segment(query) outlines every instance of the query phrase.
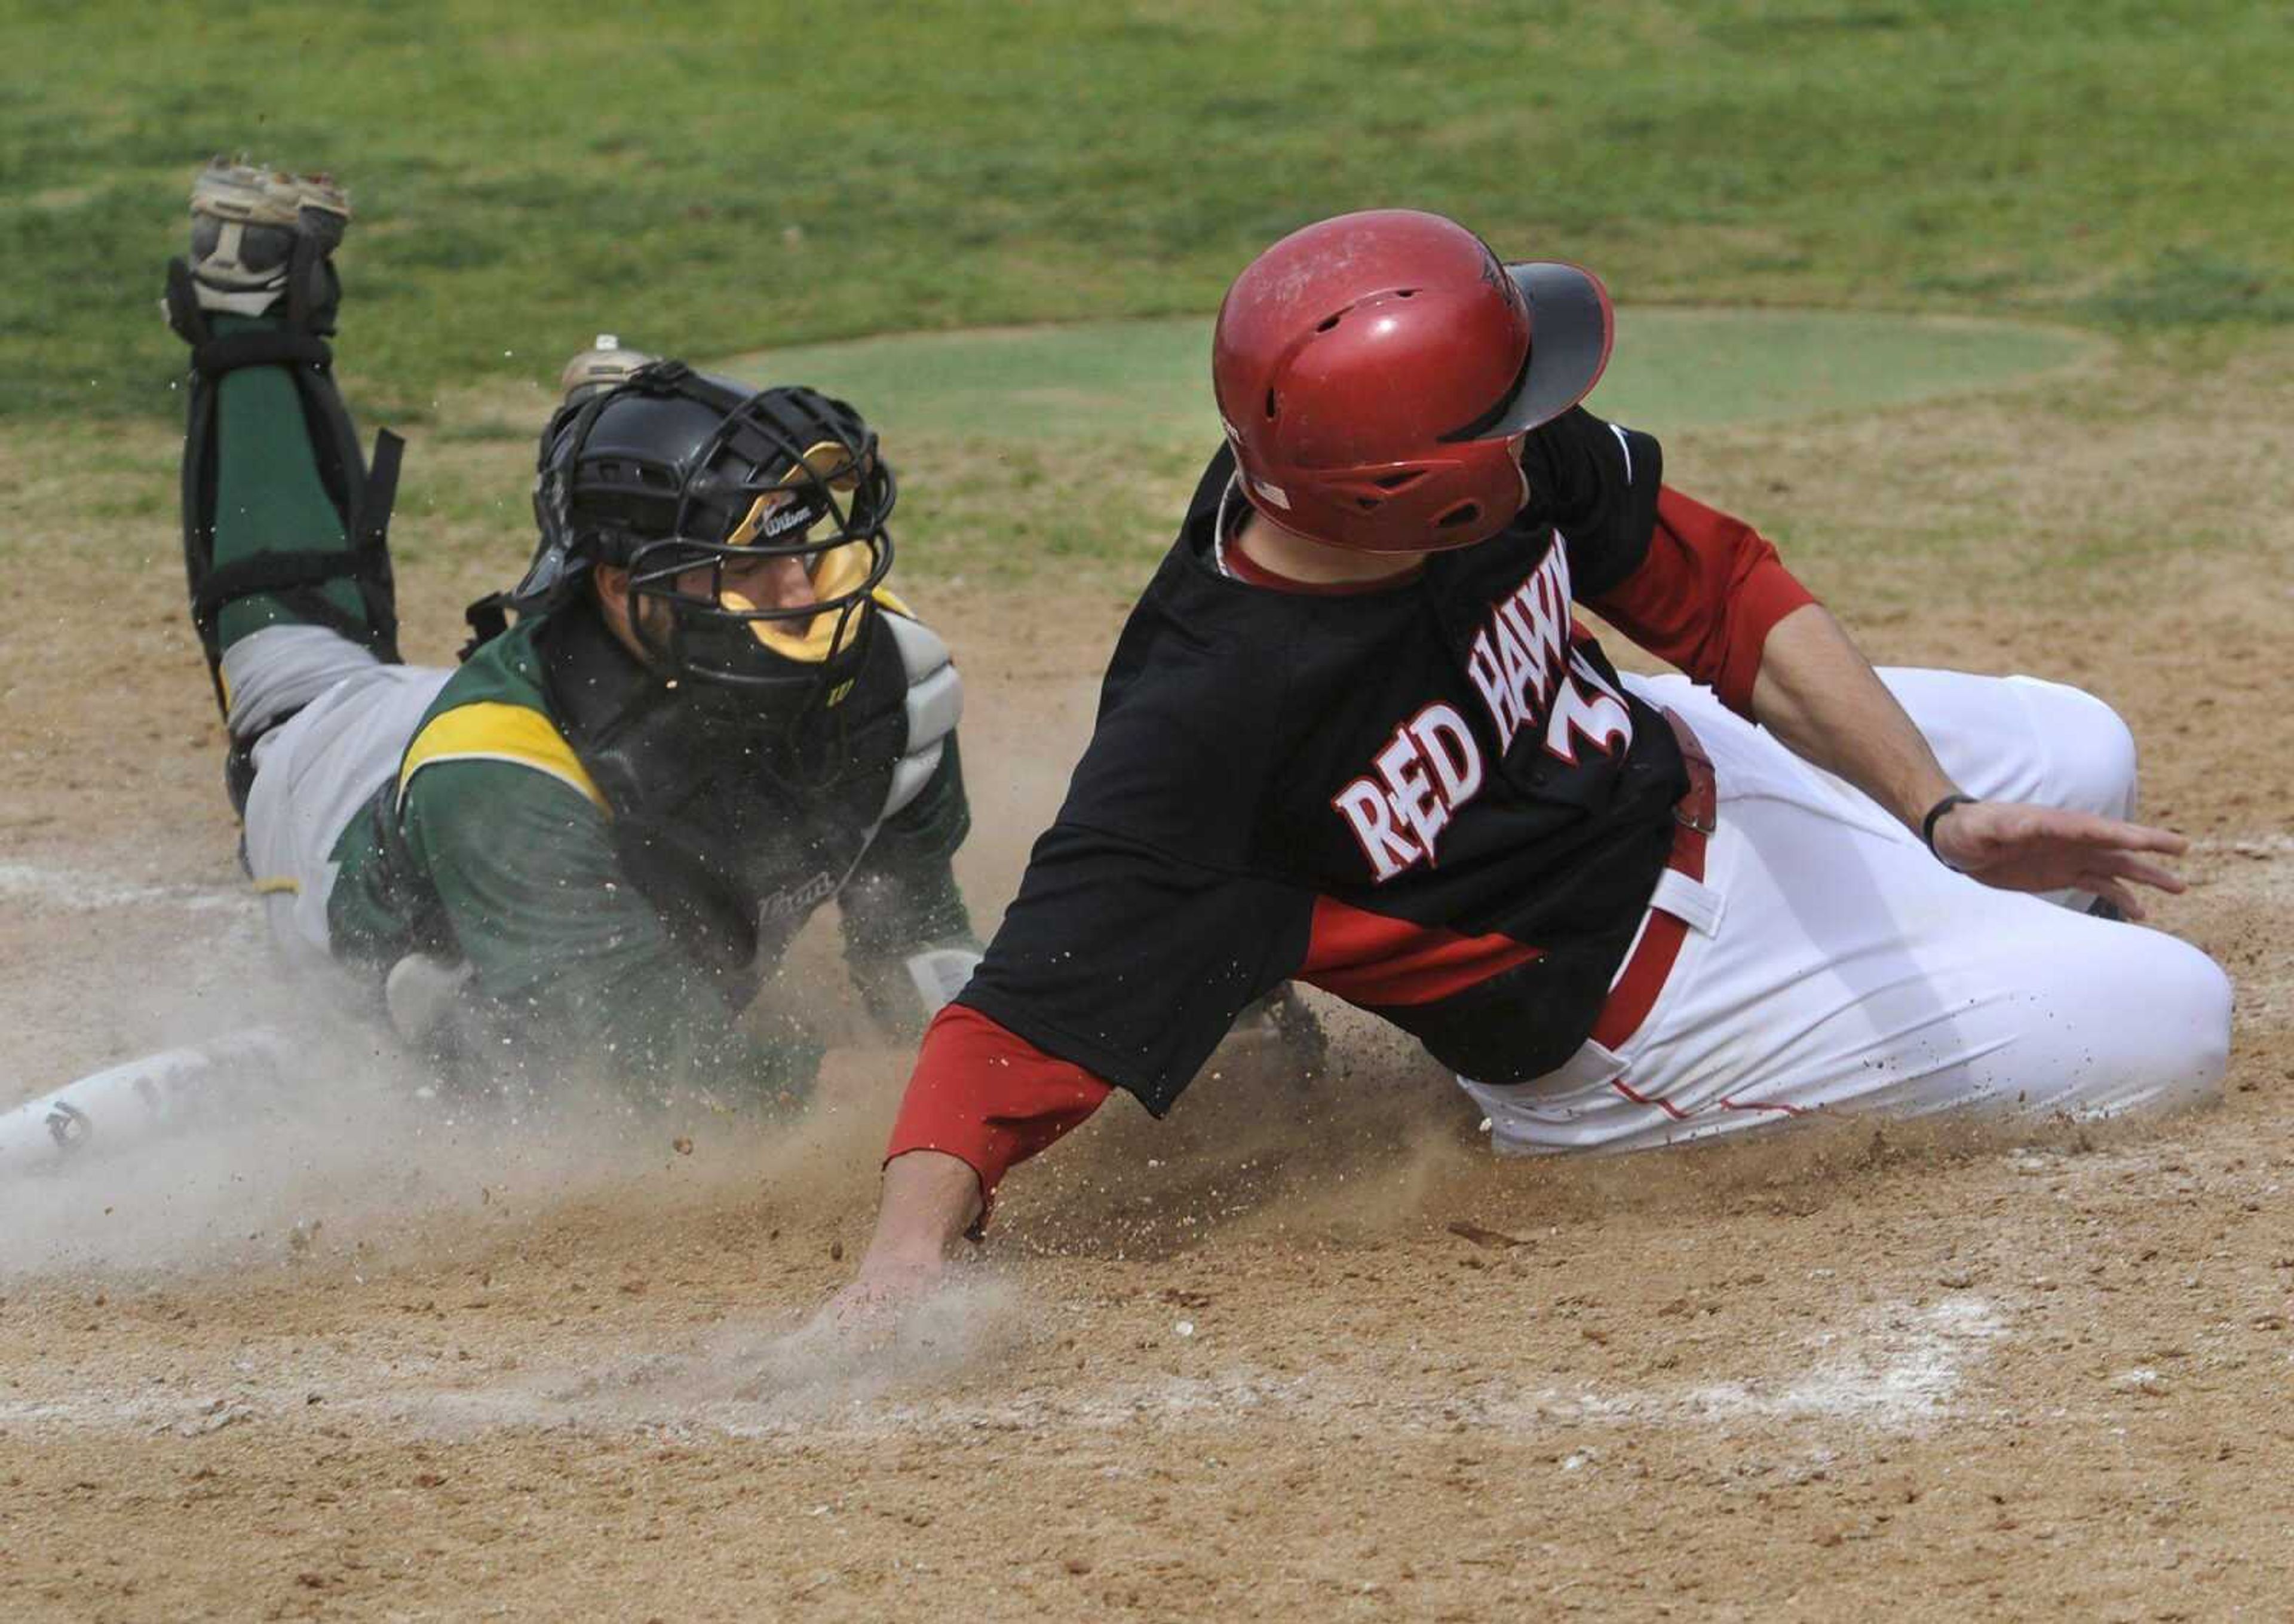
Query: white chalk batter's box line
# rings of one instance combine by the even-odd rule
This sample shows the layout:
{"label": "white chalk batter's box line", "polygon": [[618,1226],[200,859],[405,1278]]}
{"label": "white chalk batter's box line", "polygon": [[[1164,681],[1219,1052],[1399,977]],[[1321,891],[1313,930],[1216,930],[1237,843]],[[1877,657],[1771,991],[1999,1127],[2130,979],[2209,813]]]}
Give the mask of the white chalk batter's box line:
{"label": "white chalk batter's box line", "polygon": [[0,863],[0,896],[21,898],[74,912],[138,910],[156,905],[175,906],[195,912],[253,913],[258,903],[250,888],[193,884],[135,884],[68,868],[22,863]]}
{"label": "white chalk batter's box line", "polygon": [[[1468,1428],[1519,1435],[1584,1425],[1727,1426],[1752,1418],[1890,1433],[1924,1433],[1966,1413],[1956,1401],[1965,1376],[2009,1333],[1997,1304],[1981,1296],[1960,1295],[1925,1304],[1897,1303],[1868,1310],[1856,1330],[1825,1334],[1802,1349],[1802,1362],[1791,1376],[1645,1391],[1517,1385],[1495,1376],[1449,1393],[1367,1394],[1354,1384],[1237,1367],[1208,1374],[1100,1385],[1089,1392],[1029,1391],[1001,1400],[916,1400],[889,1391],[859,1395],[826,1381],[752,1400],[679,1396],[634,1381],[601,1396],[595,1384],[558,1377],[554,1388],[529,1376],[495,1386],[352,1391],[314,1375],[274,1385],[240,1379],[162,1400],[146,1389],[0,1401],[0,1426],[32,1432],[101,1429],[194,1437],[242,1425],[256,1426],[322,1413],[333,1425],[355,1420],[388,1432],[455,1437],[511,1430],[569,1428],[605,1434],[832,1439],[984,1433],[1106,1432],[1131,1425],[1228,1425],[1240,1417],[1332,1422],[1405,1434]],[[1584,1451],[1560,1464],[1568,1471],[1594,1462],[1598,1451]],[[330,1385],[322,1412],[309,1407],[313,1385]]]}

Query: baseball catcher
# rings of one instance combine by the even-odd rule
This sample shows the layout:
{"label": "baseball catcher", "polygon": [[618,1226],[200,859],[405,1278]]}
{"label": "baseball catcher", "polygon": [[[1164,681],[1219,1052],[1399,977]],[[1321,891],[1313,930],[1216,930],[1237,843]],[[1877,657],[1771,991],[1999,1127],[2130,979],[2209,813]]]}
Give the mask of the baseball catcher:
{"label": "baseball catcher", "polygon": [[[1413,1034],[1476,1101],[1503,1153],[1641,1149],[1825,1114],[1982,1108],[2101,1115],[2211,1092],[2226,1061],[2231,989],[2204,954],[2138,925],[2138,887],[2175,890],[2178,836],[2135,824],[2134,747],[2120,719],[2085,693],[2030,678],[1874,670],[1755,530],[1675,490],[1655,439],[1582,409],[1612,348],[1610,300],[1594,275],[1565,263],[1503,264],[1472,231],[1438,215],[1389,210],[1324,220],[1275,243],[1232,285],[1216,323],[1212,375],[1226,435],[1111,657],[1094,737],[984,962],[927,1032],[889,1149],[876,1240],[824,1322],[849,1327],[928,1287],[1006,1174],[1124,1089],[1158,1116],[1185,1089],[1236,1010],[1290,977],[1314,985]],[[1650,680],[1621,675],[1572,611],[1582,604],[1683,674]]]}
{"label": "baseball catcher", "polygon": [[804,920],[835,899],[851,974],[868,1009],[891,1028],[918,1030],[978,957],[950,862],[970,823],[956,734],[963,692],[947,647],[890,589],[896,480],[871,428],[850,405],[802,386],[754,387],[610,346],[578,357],[538,448],[533,507],[540,538],[523,581],[473,607],[474,643],[452,671],[401,662],[386,532],[400,443],[387,433],[362,457],[331,370],[339,285],[331,261],[351,213],[331,180],[214,164],[194,183],[191,256],[170,264],[165,308],[192,352],[182,508],[192,611],[230,733],[229,790],[244,819],[243,856],[289,957],[346,970],[411,1044],[495,1083],[599,1068],[647,1098],[688,1087],[750,1104],[803,1096],[819,1052],[801,1033],[750,1033],[736,1019]]}

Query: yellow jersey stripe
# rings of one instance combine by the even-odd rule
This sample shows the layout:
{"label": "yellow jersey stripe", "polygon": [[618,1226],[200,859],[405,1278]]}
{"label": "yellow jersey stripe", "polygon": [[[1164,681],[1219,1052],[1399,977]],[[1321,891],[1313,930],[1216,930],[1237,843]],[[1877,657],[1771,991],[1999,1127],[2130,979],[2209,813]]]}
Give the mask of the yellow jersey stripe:
{"label": "yellow jersey stripe", "polygon": [[397,785],[401,808],[413,777],[424,767],[451,760],[497,760],[524,766],[557,779],[582,794],[609,817],[612,812],[603,794],[568,743],[541,712],[523,706],[496,702],[482,702],[457,707],[434,717],[413,739],[403,759]]}

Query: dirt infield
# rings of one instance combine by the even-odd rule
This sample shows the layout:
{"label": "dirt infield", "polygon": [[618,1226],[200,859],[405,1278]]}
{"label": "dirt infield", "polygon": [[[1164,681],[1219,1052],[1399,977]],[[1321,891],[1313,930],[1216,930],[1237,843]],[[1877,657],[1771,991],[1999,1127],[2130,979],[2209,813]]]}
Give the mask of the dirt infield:
{"label": "dirt infield", "polygon": [[[1164,1127],[1119,1104],[1042,1165],[1021,1172],[968,1282],[879,1365],[856,1370],[774,1342],[846,1273],[873,1214],[872,1168],[906,1057],[840,1051],[821,1111],[792,1141],[710,1134],[688,1153],[598,1123],[526,1135],[405,1115],[343,1053],[342,1092],[292,1131],[216,1136],[95,1179],[0,1195],[0,1612],[10,1617],[1355,1617],[2034,1615],[2141,1619],[2278,1614],[2293,1546],[2294,1001],[2290,459],[2282,418],[2294,345],[2176,380],[2124,361],[2021,397],[1679,442],[1668,461],[1681,483],[1762,521],[1883,658],[2065,676],[2119,704],[2144,747],[2150,811],[2193,835],[2192,889],[2160,920],[2222,958],[2240,986],[2238,1042],[2220,1108],[2111,1131],[1822,1128],[1730,1149],[1557,1168],[1494,1163],[1461,1096],[1399,1047],[1338,1016],[1344,1077],[1305,1092],[1269,1080],[1203,1081]],[[236,889],[212,723],[161,512],[131,520],[136,562],[122,564],[22,451],[0,453],[0,484],[118,592],[14,599],[0,818],[0,1086],[16,1093],[259,1007],[256,919]],[[925,581],[972,685],[965,753],[981,816],[962,873],[991,916],[1062,785],[1119,603],[1045,584],[1020,603]],[[457,605],[506,567],[451,535],[415,568],[409,618],[443,654]]]}

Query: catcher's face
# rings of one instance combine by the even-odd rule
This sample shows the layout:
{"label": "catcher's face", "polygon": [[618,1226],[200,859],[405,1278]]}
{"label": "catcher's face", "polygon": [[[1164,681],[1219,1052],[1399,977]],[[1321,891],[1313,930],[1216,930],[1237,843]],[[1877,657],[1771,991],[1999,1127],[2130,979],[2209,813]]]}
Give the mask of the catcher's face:
{"label": "catcher's face", "polygon": [[[676,590],[690,597],[707,597],[715,577],[715,594],[720,605],[736,611],[803,611],[820,601],[804,558],[785,556],[726,558],[720,571],[710,564],[696,565],[675,577]],[[667,640],[671,609],[658,597],[630,593],[628,569],[601,564],[596,570],[598,597],[603,616],[622,643],[643,660],[647,642],[657,647]],[[801,616],[781,622],[800,637],[809,629],[811,616]]]}
{"label": "catcher's face", "polygon": [[[729,609],[800,611],[819,602],[806,557],[766,556],[752,558],[728,558],[716,582],[719,603]],[[703,596],[710,591],[712,569],[704,564],[678,576],[678,589],[687,596]],[[793,618],[785,623],[791,632],[801,637],[809,627],[809,617]],[[648,604],[649,610],[663,607],[656,604]]]}

